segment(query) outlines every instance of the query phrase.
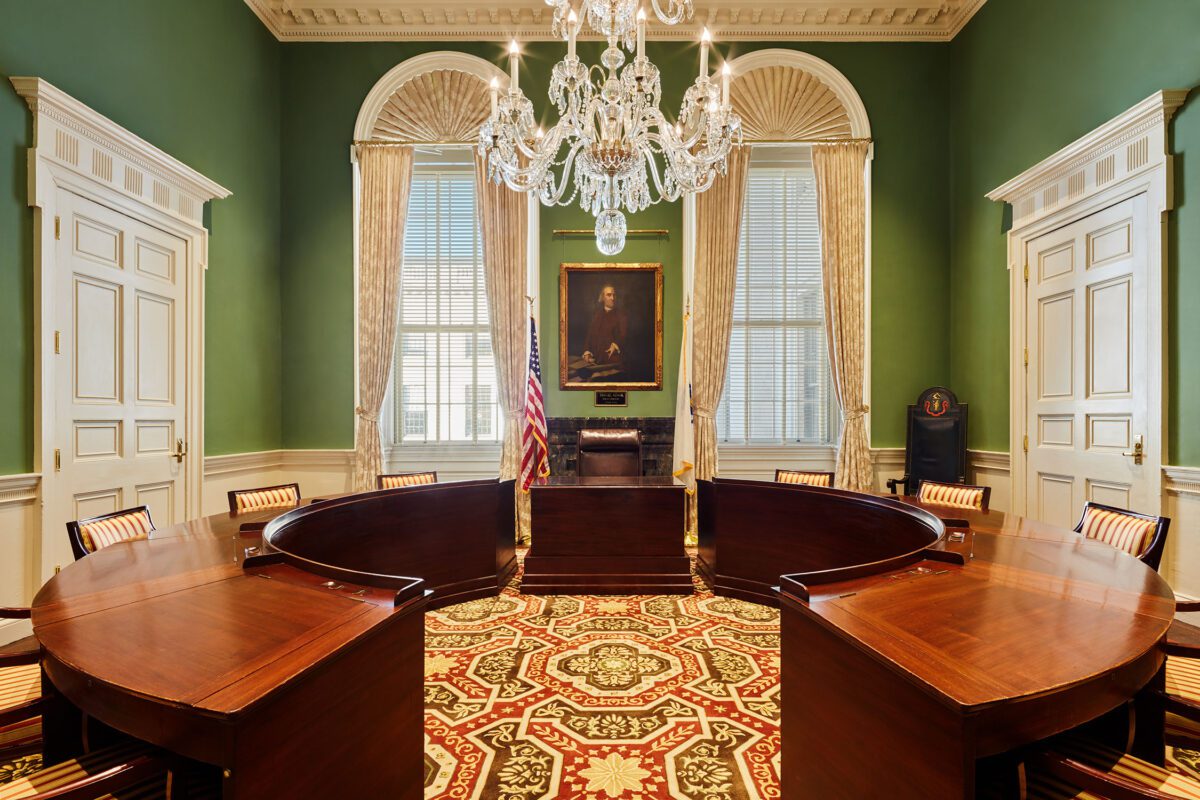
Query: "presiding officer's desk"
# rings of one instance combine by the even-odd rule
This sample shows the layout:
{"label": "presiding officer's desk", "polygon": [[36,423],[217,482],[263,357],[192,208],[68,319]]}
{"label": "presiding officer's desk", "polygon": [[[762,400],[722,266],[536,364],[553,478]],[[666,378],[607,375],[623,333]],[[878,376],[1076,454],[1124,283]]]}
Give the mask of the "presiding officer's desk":
{"label": "presiding officer's desk", "polygon": [[33,629],[43,648],[47,691],[54,702],[44,724],[48,757],[76,755],[81,746],[79,711],[124,733],[217,768],[226,798],[420,798],[423,784],[423,611],[429,606],[496,594],[515,568],[513,482],[492,480],[410,487],[355,495],[296,508],[218,515],[154,532],[148,541],[123,542],[103,549],[67,567],[44,586],[33,601]]}
{"label": "presiding officer's desk", "polygon": [[[782,660],[782,797],[933,799],[974,797],[977,760],[1073,728],[1124,704],[1159,674],[1164,656],[1158,646],[1174,617],[1174,596],[1162,577],[1136,559],[1106,544],[1087,540],[1073,532],[995,512],[968,511],[827,489],[721,479],[701,483],[700,554],[720,593],[758,598],[771,574],[778,575]],[[1136,731],[1147,751],[1162,753],[1161,710],[1140,709]],[[888,528],[902,534],[895,542],[886,535]]]}
{"label": "presiding officer's desk", "polygon": [[693,590],[689,559],[682,543],[685,524],[685,487],[670,477],[552,477],[545,483],[531,485],[531,548],[524,561],[523,592],[530,594],[691,594]]}

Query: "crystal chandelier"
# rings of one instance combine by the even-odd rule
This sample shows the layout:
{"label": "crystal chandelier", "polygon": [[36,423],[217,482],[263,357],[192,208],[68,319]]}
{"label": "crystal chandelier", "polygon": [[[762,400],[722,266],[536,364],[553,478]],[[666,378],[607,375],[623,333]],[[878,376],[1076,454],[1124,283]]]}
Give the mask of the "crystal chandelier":
{"label": "crystal chandelier", "polygon": [[[708,58],[711,41],[707,29],[702,36],[699,75],[686,92],[677,118],[672,125],[660,110],[660,73],[645,55],[646,14],[636,0],[583,0],[582,20],[567,0],[546,0],[554,9],[552,34],[567,40],[567,55],[553,67],[548,96],[559,112],[558,123],[544,132],[535,122],[533,105],[519,89],[517,42],[510,43],[510,83],[504,92],[492,81],[490,118],[481,126],[479,148],[486,161],[489,178],[516,191],[535,193],[545,205],[569,205],[577,197],[582,208],[594,215],[597,246],[607,256],[623,250],[627,228],[624,210],[634,213],[662,200],[675,201],[684,193],[704,192],[726,169],[728,152],[735,140],[740,141],[740,121],[729,104],[729,64],[723,67],[720,87],[709,77]],[[576,54],[576,37],[584,22],[608,40],[599,65],[586,66]],[[666,10],[652,0],[655,15],[665,24],[675,24],[692,15],[692,0],[667,0]],[[636,40],[636,55],[628,66],[621,46],[633,53]]]}

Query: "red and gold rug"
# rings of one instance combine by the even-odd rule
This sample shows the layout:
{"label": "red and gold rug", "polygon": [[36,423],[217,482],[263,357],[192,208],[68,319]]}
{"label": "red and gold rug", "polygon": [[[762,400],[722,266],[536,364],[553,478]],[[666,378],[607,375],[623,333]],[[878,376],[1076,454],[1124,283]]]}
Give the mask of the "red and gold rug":
{"label": "red and gold rug", "polygon": [[426,798],[633,800],[676,798],[691,800],[736,800],[779,797],[779,639],[777,610],[699,591],[691,596],[581,596],[531,597],[508,588],[500,596],[444,608],[427,614],[425,668]]}

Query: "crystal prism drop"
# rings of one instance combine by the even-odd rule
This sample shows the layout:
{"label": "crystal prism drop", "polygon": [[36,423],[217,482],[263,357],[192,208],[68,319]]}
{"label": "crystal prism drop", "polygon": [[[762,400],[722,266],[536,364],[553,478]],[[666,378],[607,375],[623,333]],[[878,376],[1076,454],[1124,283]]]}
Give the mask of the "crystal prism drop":
{"label": "crystal prism drop", "polygon": [[614,255],[622,251],[625,243],[627,227],[625,217],[620,211],[609,209],[601,212],[596,218],[595,231],[597,246],[600,252],[605,255]]}

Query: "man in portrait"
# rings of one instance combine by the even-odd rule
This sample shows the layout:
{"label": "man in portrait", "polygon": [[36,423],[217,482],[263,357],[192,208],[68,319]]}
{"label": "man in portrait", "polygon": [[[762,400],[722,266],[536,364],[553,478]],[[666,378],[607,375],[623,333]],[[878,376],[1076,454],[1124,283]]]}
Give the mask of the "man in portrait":
{"label": "man in portrait", "polygon": [[624,310],[618,306],[614,285],[606,284],[601,289],[586,335],[582,357],[589,365],[610,365],[618,369],[621,365],[628,332],[628,319]]}
{"label": "man in portrait", "polygon": [[649,390],[661,388],[661,364],[662,342],[661,328],[662,296],[661,264],[585,264],[565,263],[560,266],[560,388]]}

